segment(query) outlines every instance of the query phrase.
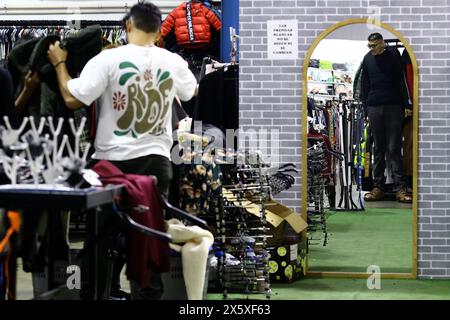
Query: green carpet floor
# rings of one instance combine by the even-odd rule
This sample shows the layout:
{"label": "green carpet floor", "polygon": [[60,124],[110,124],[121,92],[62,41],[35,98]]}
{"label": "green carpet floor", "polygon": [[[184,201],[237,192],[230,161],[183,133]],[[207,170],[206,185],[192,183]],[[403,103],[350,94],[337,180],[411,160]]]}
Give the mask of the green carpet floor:
{"label": "green carpet floor", "polygon": [[[378,265],[383,273],[410,273],[412,261],[412,209],[391,209],[369,208],[362,212],[331,212],[328,222],[331,235],[327,246],[316,245],[310,246],[309,259],[309,271],[337,271],[366,272],[369,265]],[[381,279],[381,290],[368,290],[367,285],[367,279],[329,278],[319,278],[307,277],[290,284],[272,284],[272,293],[271,300],[450,300],[450,280],[407,280]],[[208,294],[208,300],[223,300],[222,294]],[[227,299],[246,299],[247,296],[240,294],[230,294]],[[249,299],[265,300],[265,294],[250,295]]]}
{"label": "green carpet floor", "polygon": [[364,211],[358,212],[332,212],[328,219],[330,237],[327,246],[317,245],[309,245],[309,271],[365,272],[369,265],[378,265],[382,273],[410,273],[412,262],[412,209],[393,209],[369,208]]}
{"label": "green carpet floor", "polygon": [[[450,280],[403,280],[381,279],[381,286],[380,290],[369,290],[367,287],[367,280],[363,279],[344,279],[322,278],[315,278],[307,277],[290,284],[272,284],[272,293],[271,300],[450,300]],[[223,298],[221,294],[208,294],[208,300],[222,300]],[[241,294],[230,294],[229,300],[246,298]],[[249,299],[264,300],[265,295],[252,295]]]}

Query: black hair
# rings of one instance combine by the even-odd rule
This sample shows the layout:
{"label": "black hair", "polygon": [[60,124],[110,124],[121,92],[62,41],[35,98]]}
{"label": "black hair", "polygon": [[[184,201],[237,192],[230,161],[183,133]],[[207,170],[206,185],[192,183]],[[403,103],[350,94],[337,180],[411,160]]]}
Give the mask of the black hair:
{"label": "black hair", "polygon": [[140,1],[132,7],[131,7],[129,12],[125,16],[122,20],[125,27],[127,21],[131,19],[137,29],[141,30],[147,33],[156,33],[160,29],[162,18],[161,11],[157,6],[150,2]]}
{"label": "black hair", "polygon": [[373,33],[369,35],[368,40],[369,41],[383,40],[383,36],[379,33]]}

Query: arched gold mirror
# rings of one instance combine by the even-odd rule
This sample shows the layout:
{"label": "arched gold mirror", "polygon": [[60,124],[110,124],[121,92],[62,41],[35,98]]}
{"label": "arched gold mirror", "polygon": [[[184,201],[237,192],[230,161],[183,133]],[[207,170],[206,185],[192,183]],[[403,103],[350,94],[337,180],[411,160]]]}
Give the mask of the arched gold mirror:
{"label": "arched gold mirror", "polygon": [[[308,251],[307,274],[311,276],[368,277],[368,273],[380,272],[383,278],[417,278],[417,191],[418,127],[418,70],[416,58],[407,40],[389,25],[368,19],[351,19],[337,24],[323,32],[314,42],[307,54],[303,65],[302,180],[302,212],[309,225],[303,237],[308,238]],[[377,35],[368,40],[370,34],[381,34],[382,40]],[[365,65],[360,69],[363,59]]]}

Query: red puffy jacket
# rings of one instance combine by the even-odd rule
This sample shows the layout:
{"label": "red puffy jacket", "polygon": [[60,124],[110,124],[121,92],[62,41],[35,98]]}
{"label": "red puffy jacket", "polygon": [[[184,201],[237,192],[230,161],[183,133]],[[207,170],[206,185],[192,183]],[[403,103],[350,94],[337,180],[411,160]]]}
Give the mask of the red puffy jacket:
{"label": "red puffy jacket", "polygon": [[[215,30],[220,31],[221,27],[221,22],[214,12],[200,2],[196,1],[190,1],[190,20],[186,1],[173,10],[166,18],[161,27],[161,34],[163,39],[174,29],[177,43],[180,47],[189,48],[200,48],[205,47],[211,42],[211,25]],[[192,28],[188,28],[190,24]]]}

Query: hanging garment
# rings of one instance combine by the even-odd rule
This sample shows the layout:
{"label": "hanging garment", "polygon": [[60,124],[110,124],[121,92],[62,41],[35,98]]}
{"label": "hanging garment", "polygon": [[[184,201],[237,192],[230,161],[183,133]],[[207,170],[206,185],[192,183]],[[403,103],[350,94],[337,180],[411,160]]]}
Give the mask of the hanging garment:
{"label": "hanging garment", "polygon": [[174,243],[169,246],[176,251],[181,252],[182,260],[183,276],[187,293],[188,300],[203,300],[203,291],[209,250],[215,240],[212,233],[197,226],[185,226],[183,223],[176,219],[172,219],[167,221],[168,227],[167,231],[172,237]]}
{"label": "hanging garment", "polygon": [[[33,39],[25,41],[19,44],[10,52],[8,65],[12,74],[16,75],[15,88],[15,95],[18,96],[23,87],[23,80],[29,69],[36,71],[42,81],[30,98],[26,106],[23,116],[32,116],[36,119],[51,116],[56,120],[61,117],[65,119],[75,118],[77,126],[80,123],[76,120],[84,116],[88,119],[84,130],[87,131],[92,121],[90,114],[81,109],[74,111],[70,110],[65,104],[60,92],[55,71],[47,57],[48,46],[56,41],[61,41],[61,47],[67,49],[68,53],[66,66],[70,75],[74,78],[79,76],[79,74],[89,60],[100,52],[102,47],[102,31],[99,25],[94,25],[77,32],[67,31],[63,37],[55,34],[47,35],[41,38]],[[71,143],[73,143],[73,135],[70,128],[69,123],[65,120],[62,134],[68,134]],[[82,138],[81,142],[82,150],[90,140],[87,133]],[[57,30],[49,30],[54,32]]]}
{"label": "hanging garment", "polygon": [[17,123],[14,100],[13,81],[10,74],[8,70],[2,67],[0,69],[0,88],[2,88],[2,92],[0,96],[0,125],[2,125],[4,121],[3,118],[4,116],[8,116],[10,122],[13,127],[17,127]]}
{"label": "hanging garment", "polygon": [[[402,130],[403,142],[402,146],[403,154],[403,171],[406,176],[412,176],[413,174],[412,148],[413,138],[413,126],[412,115],[405,117]],[[414,72],[412,63],[409,55],[407,50],[403,50],[402,58],[404,65],[406,81],[411,104],[410,106],[411,110],[413,105],[414,89]]]}
{"label": "hanging garment", "polygon": [[[14,282],[15,270],[10,269],[15,263],[11,263],[10,259],[15,259],[15,255],[11,251],[13,247],[11,243],[11,239],[14,234],[19,232],[21,227],[21,220],[20,213],[13,211],[8,211],[5,215],[6,220],[8,221],[9,227],[3,235],[0,227],[0,300],[4,300],[4,299],[7,294],[8,300],[14,299],[14,295],[15,281]],[[3,223],[2,218],[0,216],[0,223]]]}
{"label": "hanging garment", "polygon": [[[93,170],[98,173],[103,184],[123,184],[126,190],[125,202],[127,212],[132,219],[141,225],[164,232],[166,231],[165,221],[163,215],[163,205],[161,201],[155,178],[150,176],[143,175],[125,174],[107,160],[101,160],[93,166]],[[141,287],[147,287],[151,273],[155,272],[160,273],[169,271],[170,257],[170,249],[168,243],[156,238],[150,237],[134,230],[129,230],[127,240],[127,265],[126,274],[129,279],[138,282]]]}
{"label": "hanging garment", "polygon": [[180,176],[179,184],[180,204],[180,209],[197,215],[206,214],[217,208],[217,203],[213,203],[221,193],[221,172],[219,166],[213,163],[211,164],[203,163],[201,164],[182,164],[179,166]]}
{"label": "hanging garment", "polygon": [[199,85],[198,104],[193,116],[194,120],[199,121],[213,125],[217,127],[225,133],[227,128],[237,130],[239,126],[238,88],[238,79],[239,73],[237,65],[232,65],[220,69],[214,72],[208,74],[200,81]]}
{"label": "hanging garment", "polygon": [[412,62],[407,50],[403,50],[402,58],[404,66],[404,72],[406,79],[408,92],[411,99],[411,103],[413,101],[414,93],[413,94],[414,88],[414,74]]}
{"label": "hanging garment", "polygon": [[[328,150],[332,150],[328,135],[318,133],[313,131],[311,131],[307,134],[308,142],[314,143],[315,141],[319,141],[324,143],[324,149]],[[329,177],[333,173],[332,169],[331,154],[330,152],[325,152],[325,155],[326,165],[323,171],[322,172],[323,177]]]}
{"label": "hanging garment", "polygon": [[364,191],[371,191],[373,188],[372,166],[373,143],[373,139],[369,123],[367,122],[364,127],[363,137],[364,143],[365,148],[363,149],[364,155],[362,160],[363,164],[362,189]]}
{"label": "hanging garment", "polygon": [[15,47],[11,51],[8,56],[8,60],[7,65],[13,79],[13,83],[17,96],[21,89],[21,83],[24,77],[29,69],[29,62],[30,56],[35,46],[40,40],[40,38],[33,38],[31,39],[23,40],[17,43]]}
{"label": "hanging garment", "polygon": [[355,75],[354,81],[353,84],[353,97],[355,100],[362,101],[361,93],[362,87],[362,81],[363,75],[362,77],[363,69],[363,64],[361,63]]}
{"label": "hanging garment", "polygon": [[189,0],[176,7],[166,18],[162,24],[161,29],[161,34],[162,38],[166,38],[174,30],[178,46],[186,48],[201,48],[209,45],[211,41],[211,28],[212,28],[219,32],[221,28],[221,21],[219,16],[212,10],[210,6],[206,5],[205,1],[195,0],[191,1]]}

